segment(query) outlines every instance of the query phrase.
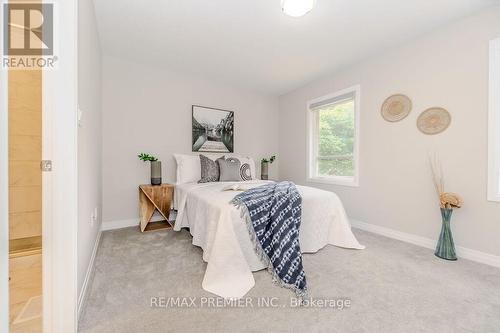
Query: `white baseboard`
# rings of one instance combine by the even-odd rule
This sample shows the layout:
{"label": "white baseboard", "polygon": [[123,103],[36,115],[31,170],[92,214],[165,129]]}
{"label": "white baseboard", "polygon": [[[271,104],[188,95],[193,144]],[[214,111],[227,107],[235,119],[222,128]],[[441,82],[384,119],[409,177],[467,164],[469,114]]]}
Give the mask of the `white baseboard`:
{"label": "white baseboard", "polygon": [[[352,227],[377,234],[390,238],[398,240],[434,250],[437,244],[437,240],[401,232],[396,230],[359,221],[354,219],[350,219]],[[457,256],[466,259],[485,264],[496,267],[500,267],[500,256],[498,256],[467,248],[459,246],[456,247]]]}
{"label": "white baseboard", "polygon": [[[140,222],[139,221],[139,217],[134,218],[121,220],[116,220],[104,222],[102,224],[101,230],[104,231],[118,229],[126,228],[128,227],[139,226]],[[149,222],[153,222],[164,221],[164,218],[160,215],[155,213]],[[171,211],[169,220],[171,221],[175,220],[176,214],[178,214],[174,211]]]}
{"label": "white baseboard", "polygon": [[80,317],[84,302],[85,302],[87,293],[87,288],[94,269],[94,263],[96,255],[99,245],[101,237],[102,232],[99,230],[93,249],[92,253],[87,270],[83,284],[78,298],[77,311],[77,319]]}
{"label": "white baseboard", "polygon": [[130,227],[135,226],[139,226],[139,221],[138,217],[133,219],[107,221],[102,223],[101,230],[104,231],[118,229]]}

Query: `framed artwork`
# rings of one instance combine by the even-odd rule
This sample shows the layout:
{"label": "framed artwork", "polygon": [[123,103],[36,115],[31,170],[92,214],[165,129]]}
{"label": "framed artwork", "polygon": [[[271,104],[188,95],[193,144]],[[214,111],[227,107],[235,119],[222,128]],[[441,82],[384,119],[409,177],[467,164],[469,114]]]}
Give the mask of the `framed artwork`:
{"label": "framed artwork", "polygon": [[192,107],[192,152],[199,152],[234,153],[234,112],[230,111],[194,105]]}

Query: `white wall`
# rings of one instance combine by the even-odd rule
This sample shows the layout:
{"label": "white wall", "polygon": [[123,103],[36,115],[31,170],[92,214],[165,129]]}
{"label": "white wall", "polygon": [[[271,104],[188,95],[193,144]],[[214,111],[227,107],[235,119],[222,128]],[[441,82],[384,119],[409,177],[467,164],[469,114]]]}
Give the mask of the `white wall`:
{"label": "white wall", "polygon": [[[432,184],[428,161],[428,152],[436,152],[440,155],[446,178],[446,190],[459,193],[465,200],[465,206],[454,213],[452,224],[455,240],[458,245],[500,256],[500,204],[486,201],[487,181],[488,40],[500,37],[500,7],[493,8],[422,37],[415,41],[312,83],[280,98],[280,178],[293,180],[301,184],[306,184],[306,101],[357,84],[361,86],[360,186],[356,188],[328,185],[307,184],[336,192],[342,199],[350,217],[364,222],[434,239],[438,238],[440,227],[439,207]],[[415,124],[418,113],[431,106],[442,106],[449,110],[453,118],[451,126],[446,132],[436,136],[425,136],[418,131]],[[380,115],[380,107],[385,98],[394,93],[406,93],[413,101],[413,110],[409,117],[398,123],[386,123]]]}
{"label": "white wall", "polygon": [[[191,108],[193,104],[235,111],[235,153],[253,156],[260,174],[260,158],[278,153],[278,98],[265,96],[211,80],[160,69],[105,56],[103,62],[103,222],[133,220],[138,221],[138,185],[150,183],[149,165],[138,160],[137,156],[138,152],[147,152],[158,156],[162,162],[163,182],[175,182],[175,163],[172,153],[191,153]],[[271,166],[270,176],[276,179],[278,171],[278,162]]]}
{"label": "white wall", "polygon": [[[102,154],[101,150],[102,140],[101,101],[101,52],[92,0],[79,0],[78,5],[79,30],[78,43],[78,56],[79,60],[78,77],[78,101],[82,116],[78,134],[78,275],[78,293],[80,294],[90,262],[94,246],[100,230],[102,203],[102,187],[101,166]],[[96,207],[98,211],[97,220],[91,227],[91,215]]]}

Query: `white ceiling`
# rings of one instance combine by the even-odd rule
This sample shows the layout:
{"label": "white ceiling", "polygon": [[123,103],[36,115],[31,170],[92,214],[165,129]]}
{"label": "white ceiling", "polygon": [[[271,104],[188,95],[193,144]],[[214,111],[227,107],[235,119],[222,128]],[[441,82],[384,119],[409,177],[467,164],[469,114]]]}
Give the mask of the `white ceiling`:
{"label": "white ceiling", "polygon": [[499,4],[497,0],[317,0],[317,5],[310,13],[301,18],[286,17],[281,11],[279,0],[94,0],[101,41],[104,54],[194,74],[272,94],[282,94],[347,65],[351,64],[452,21],[469,15],[492,4]]}

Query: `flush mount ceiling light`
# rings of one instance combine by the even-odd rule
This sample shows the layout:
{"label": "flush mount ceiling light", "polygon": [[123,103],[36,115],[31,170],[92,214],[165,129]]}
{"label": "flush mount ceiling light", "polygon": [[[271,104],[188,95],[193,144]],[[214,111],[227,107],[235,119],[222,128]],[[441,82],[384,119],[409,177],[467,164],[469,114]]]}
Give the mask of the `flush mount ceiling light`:
{"label": "flush mount ceiling light", "polygon": [[316,1],[314,0],[281,0],[281,4],[283,12],[287,15],[293,17],[300,17],[306,14],[313,9],[314,6]]}

